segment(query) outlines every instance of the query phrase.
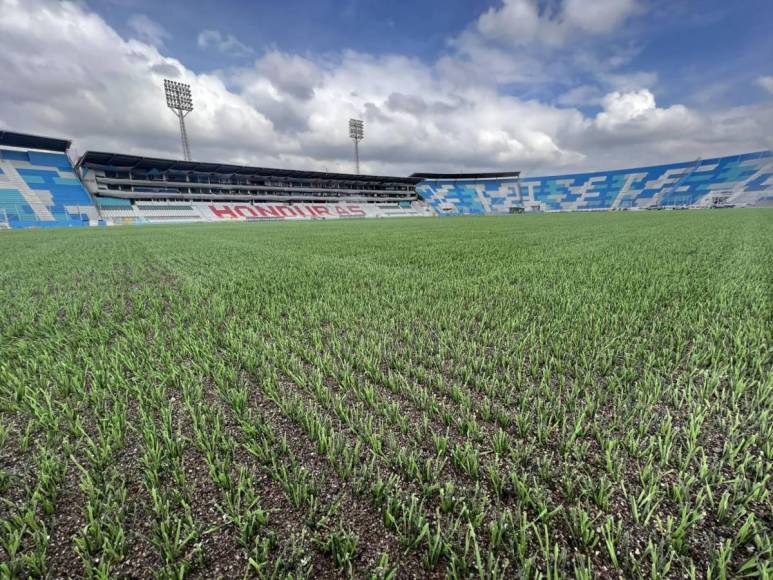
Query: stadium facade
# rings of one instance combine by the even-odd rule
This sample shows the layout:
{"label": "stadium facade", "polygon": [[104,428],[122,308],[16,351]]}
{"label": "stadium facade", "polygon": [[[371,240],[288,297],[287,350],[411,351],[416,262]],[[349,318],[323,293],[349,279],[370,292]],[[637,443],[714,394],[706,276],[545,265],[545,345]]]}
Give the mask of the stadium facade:
{"label": "stadium facade", "polygon": [[87,152],[78,161],[76,169],[103,219],[111,223],[208,221],[255,221],[285,219],[326,219],[376,217],[404,217],[433,214],[418,198],[415,187],[420,179],[407,177],[369,176],[275,169],[246,166],[159,159],[109,153]]}
{"label": "stadium facade", "polygon": [[547,177],[523,177],[519,173],[439,174],[417,173],[409,177],[371,176],[277,169],[152,158],[115,153],[87,152],[74,163],[68,155],[71,141],[0,131],[0,228],[10,228],[230,221],[249,221],[502,214],[541,211],[600,211],[684,208],[773,206],[773,151],[767,151],[658,166]]}

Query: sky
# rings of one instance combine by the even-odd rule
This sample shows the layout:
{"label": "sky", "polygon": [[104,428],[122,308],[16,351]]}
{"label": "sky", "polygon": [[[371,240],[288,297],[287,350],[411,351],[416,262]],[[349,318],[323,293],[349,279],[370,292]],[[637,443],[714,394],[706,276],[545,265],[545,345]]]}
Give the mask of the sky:
{"label": "sky", "polygon": [[437,0],[163,0],[0,0],[0,129],[71,138],[75,152],[94,150],[180,158],[179,126],[162,98],[164,77],[191,84],[195,109],[186,120],[194,160],[302,169],[353,171],[353,146],[348,137],[348,118],[364,119],[366,136],[360,147],[363,173],[406,175],[415,172],[521,170],[526,175],[545,175],[683,161],[773,148],[773,2],[763,0]]}

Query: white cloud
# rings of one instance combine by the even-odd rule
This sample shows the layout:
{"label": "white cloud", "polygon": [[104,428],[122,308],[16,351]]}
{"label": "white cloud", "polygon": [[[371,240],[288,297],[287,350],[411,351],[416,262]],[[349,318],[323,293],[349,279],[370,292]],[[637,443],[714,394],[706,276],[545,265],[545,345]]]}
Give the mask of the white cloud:
{"label": "white cloud", "polygon": [[558,103],[565,106],[592,106],[599,105],[603,96],[601,89],[597,86],[591,85],[579,85],[571,89],[559,96],[557,100]]}
{"label": "white cloud", "polygon": [[[405,174],[418,171],[525,169],[531,174],[669,161],[750,150],[772,145],[773,104],[704,115],[678,104],[658,106],[653,88],[654,78],[645,74],[612,72],[622,78],[601,78],[609,70],[599,58],[597,80],[586,88],[568,83],[560,106],[503,92],[499,83],[524,81],[538,84],[569,64],[563,62],[539,68],[537,60],[510,58],[504,48],[488,46],[476,32],[434,64],[399,55],[376,56],[349,51],[320,58],[271,50],[258,57],[252,65],[211,74],[198,74],[147,41],[123,38],[82,3],[47,0],[0,0],[0,122],[10,129],[74,138],[78,150],[94,149],[179,157],[178,126],[163,100],[162,79],[167,76],[191,84],[196,110],[187,118],[194,159],[338,171],[351,171],[351,145],[346,128],[348,117],[359,116],[366,121],[366,138],[362,146],[363,169],[368,172]],[[600,105],[599,114],[587,115],[574,108],[584,102]],[[202,43],[220,50],[214,42],[219,37],[211,36]]]}
{"label": "white cloud", "polygon": [[563,13],[565,26],[573,26],[585,32],[592,34],[602,34],[612,32],[619,28],[627,19],[641,11],[642,8],[636,0],[566,0]]}
{"label": "white cloud", "polygon": [[170,34],[162,25],[151,19],[146,14],[133,14],[128,20],[128,26],[135,34],[138,39],[154,46],[163,47],[165,40],[171,38]]}
{"label": "white cloud", "polygon": [[505,0],[501,6],[491,8],[481,15],[477,24],[478,31],[485,37],[501,40],[506,40],[513,45],[523,45],[534,42],[539,36],[543,42],[550,43],[556,42],[558,30],[556,23],[549,17],[544,17],[539,14],[537,4],[530,0]]}
{"label": "white cloud", "polygon": [[638,71],[630,73],[606,72],[599,72],[596,76],[597,80],[610,90],[614,91],[625,92],[635,91],[643,87],[654,87],[658,82],[658,77],[656,73],[645,71]]}
{"label": "white cloud", "polygon": [[0,117],[15,120],[18,129],[74,137],[80,148],[120,149],[151,154],[177,155],[175,118],[166,108],[163,97],[162,78],[177,70],[177,79],[191,84],[196,106],[190,127],[196,158],[223,154],[223,144],[232,141],[234,148],[264,147],[263,143],[273,143],[277,150],[293,146],[277,133],[268,119],[246,103],[242,97],[227,90],[222,80],[212,75],[197,75],[175,59],[163,56],[156,47],[141,41],[123,39],[98,16],[87,11],[82,4],[41,0],[0,0],[0,11],[4,16],[0,21]]}
{"label": "white cloud", "polygon": [[643,9],[636,0],[566,0],[562,3],[551,2],[541,3],[536,0],[502,0],[501,5],[490,8],[480,16],[477,22],[477,31],[486,38],[497,40],[513,46],[523,46],[533,44],[542,44],[550,46],[560,46],[582,34],[596,35],[613,32],[623,25],[627,19]]}
{"label": "white cloud", "polygon": [[773,94],[773,75],[769,76],[763,76],[759,77],[756,81],[759,86],[763,88],[770,93]]}
{"label": "white cloud", "polygon": [[603,111],[598,114],[594,120],[595,126],[604,131],[617,133],[619,135],[632,133],[640,136],[662,133],[666,135],[682,134],[687,131],[698,129],[700,122],[698,116],[682,105],[676,105],[666,108],[657,107],[654,95],[646,89],[624,93],[615,92],[607,94],[602,101]]}
{"label": "white cloud", "polygon": [[560,79],[562,63],[551,62],[526,50],[514,51],[489,42],[474,30],[467,30],[455,38],[451,39],[450,45],[453,49],[453,53],[442,56],[438,61],[437,67],[445,78],[452,79],[459,85],[477,84],[494,85],[513,84],[532,85],[548,82],[551,77]]}
{"label": "white cloud", "polygon": [[207,29],[200,32],[197,39],[197,43],[200,48],[216,48],[220,53],[236,57],[246,57],[254,54],[254,50],[250,47],[237,39],[233,34],[224,34],[217,30],[211,29]]}
{"label": "white cloud", "polygon": [[269,81],[277,90],[277,95],[286,94],[301,99],[310,99],[313,95],[314,87],[320,83],[322,76],[322,71],[315,63],[308,59],[299,55],[291,55],[274,50],[267,53],[256,62],[255,73],[259,76]]}

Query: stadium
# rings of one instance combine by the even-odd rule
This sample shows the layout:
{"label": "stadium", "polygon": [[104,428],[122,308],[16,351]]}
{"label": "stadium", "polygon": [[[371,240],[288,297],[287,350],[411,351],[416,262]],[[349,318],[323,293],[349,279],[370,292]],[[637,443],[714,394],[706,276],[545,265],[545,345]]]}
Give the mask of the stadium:
{"label": "stadium", "polygon": [[640,210],[773,206],[773,152],[765,151],[658,166],[569,175],[521,178],[518,172],[479,174],[446,174],[416,173],[409,177],[366,176],[239,166],[218,163],[149,158],[125,154],[88,151],[74,162],[67,156],[71,141],[0,131],[0,185],[0,228],[14,228],[242,221],[506,214],[528,212]]}
{"label": "stadium", "polygon": [[[739,10],[713,6],[724,18],[638,0],[590,3],[486,0],[484,9],[456,0],[437,6],[388,7],[391,26],[374,6],[353,2],[337,18],[371,9],[369,26],[347,28],[340,55],[319,44],[340,24],[313,2],[293,0],[255,10],[236,2],[203,3],[69,2],[0,0],[0,157],[0,578],[520,579],[541,578],[772,578],[773,569],[773,154],[765,106],[741,100],[719,114],[691,110],[725,91],[741,92],[740,68],[763,72],[724,35]],[[723,45],[735,73],[684,105],[655,106],[649,91],[620,88],[653,77],[594,57],[590,47],[620,63],[639,58],[633,45],[667,45],[672,61],[691,51],[670,45],[686,30],[706,52]],[[528,72],[526,58],[547,58],[543,76],[557,77],[562,91],[549,106],[506,74],[505,55]],[[419,52],[409,58],[352,52],[383,38]],[[253,33],[267,44],[304,37],[293,56],[271,48],[262,56],[244,38]],[[664,65],[657,68],[662,85],[688,87],[691,75]],[[454,37],[434,32],[459,13],[474,19]],[[443,45],[435,67],[425,65],[417,39]],[[213,21],[196,36],[180,38],[192,21]],[[743,36],[766,44],[747,17]],[[167,54],[185,54],[199,69],[188,69]],[[760,76],[757,90],[773,92],[773,77]],[[629,19],[657,30],[644,40]],[[599,96],[582,68],[610,90]],[[148,15],[179,25],[174,35]],[[123,72],[142,71],[121,86]]]}

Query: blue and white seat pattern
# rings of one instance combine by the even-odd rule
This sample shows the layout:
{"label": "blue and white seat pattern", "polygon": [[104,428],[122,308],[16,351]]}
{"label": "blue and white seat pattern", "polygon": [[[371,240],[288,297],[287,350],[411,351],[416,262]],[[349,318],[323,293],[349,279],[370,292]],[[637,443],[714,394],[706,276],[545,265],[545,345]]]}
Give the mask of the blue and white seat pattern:
{"label": "blue and white seat pattern", "polygon": [[81,226],[97,223],[98,213],[88,193],[74,172],[72,164],[66,154],[9,148],[0,148],[0,223],[10,228]]}
{"label": "blue and white seat pattern", "polygon": [[418,194],[440,215],[452,215],[508,213],[514,208],[547,211],[575,211],[627,209],[643,209],[655,207],[708,206],[717,201],[738,206],[769,205],[773,203],[773,151],[765,151],[750,154],[650,167],[556,176],[480,180],[426,180],[417,185]]}

